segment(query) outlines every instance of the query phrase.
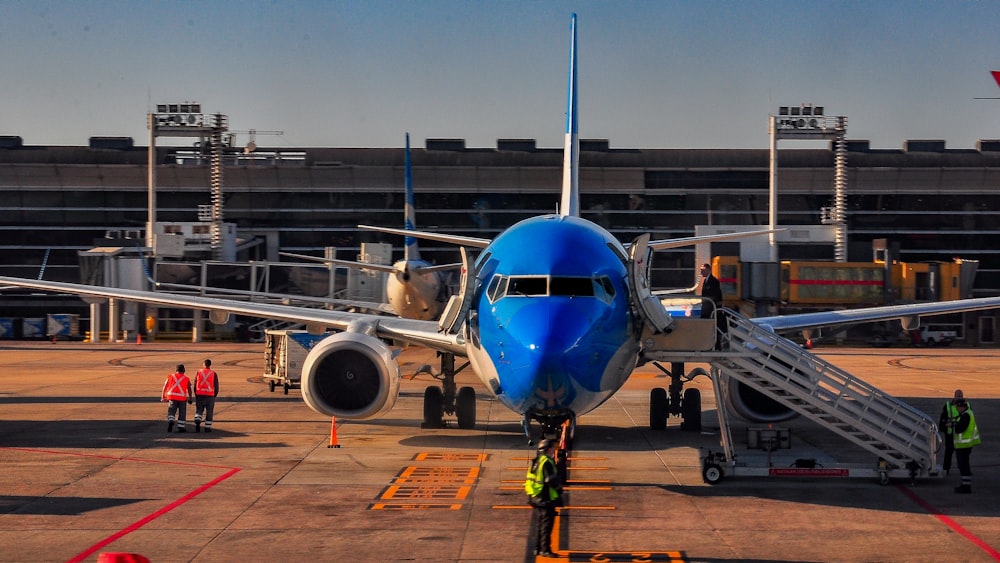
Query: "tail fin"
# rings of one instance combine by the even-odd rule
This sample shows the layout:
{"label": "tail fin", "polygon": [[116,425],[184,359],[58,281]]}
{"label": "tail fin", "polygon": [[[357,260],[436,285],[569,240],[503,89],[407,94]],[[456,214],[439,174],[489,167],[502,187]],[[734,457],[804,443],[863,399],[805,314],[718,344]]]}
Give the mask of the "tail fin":
{"label": "tail fin", "polygon": [[576,13],[571,16],[571,34],[568,95],[566,121],[566,131],[564,151],[563,178],[561,202],[559,211],[561,216],[580,216],[578,179],[579,167],[578,157],[579,151],[578,119],[577,112],[577,63],[576,46],[577,42],[576,21]]}
{"label": "tail fin", "polygon": [[[411,165],[410,144],[409,133],[405,134],[405,181],[404,228],[409,231],[416,230],[415,215],[415,203],[412,182]],[[404,240],[404,260],[408,261],[420,259],[419,251],[416,237],[406,236]]]}

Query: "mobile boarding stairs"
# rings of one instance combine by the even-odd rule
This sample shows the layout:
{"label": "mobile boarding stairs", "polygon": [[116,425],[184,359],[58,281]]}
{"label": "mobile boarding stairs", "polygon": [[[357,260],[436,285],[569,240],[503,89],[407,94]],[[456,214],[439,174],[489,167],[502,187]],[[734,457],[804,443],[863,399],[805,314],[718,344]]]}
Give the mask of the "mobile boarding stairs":
{"label": "mobile boarding stairs", "polygon": [[[882,484],[888,484],[890,476],[907,478],[938,476],[937,453],[940,441],[936,422],[927,415],[803,349],[800,345],[753,323],[738,313],[726,309],[728,331],[720,336],[723,350],[713,351],[712,346],[692,345],[690,337],[680,341],[670,338],[682,327],[676,326],[672,334],[647,340],[646,358],[652,360],[709,362],[713,368],[711,373],[719,417],[722,452],[708,452],[703,459],[703,476],[706,482],[714,484],[725,475],[804,475],[877,476]],[[800,472],[775,468],[753,468],[737,460],[729,427],[728,398],[730,378],[740,382],[843,437],[875,455],[877,462],[866,469],[807,470]],[[715,332],[716,321],[712,319],[677,319],[680,324],[711,324],[698,329]],[[693,352],[685,354],[681,346]]]}

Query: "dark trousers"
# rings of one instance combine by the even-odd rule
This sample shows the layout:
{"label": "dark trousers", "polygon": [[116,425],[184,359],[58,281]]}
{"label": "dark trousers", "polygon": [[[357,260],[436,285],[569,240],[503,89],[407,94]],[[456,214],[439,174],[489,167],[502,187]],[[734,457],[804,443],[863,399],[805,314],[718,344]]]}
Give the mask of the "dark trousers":
{"label": "dark trousers", "polygon": [[971,476],[972,478],[970,459],[973,448],[957,448],[955,451],[957,463],[960,472],[962,485],[971,485]]}
{"label": "dark trousers", "polygon": [[556,513],[556,506],[548,507],[533,507],[533,516],[535,523],[536,534],[535,545],[536,549],[539,553],[551,551],[551,536],[554,525],[554,520]]}
{"label": "dark trousers", "polygon": [[950,433],[945,433],[945,441],[944,458],[942,464],[942,469],[949,472],[954,451],[954,434]]}
{"label": "dark trousers", "polygon": [[206,428],[211,428],[214,414],[215,396],[203,395],[196,395],[195,399],[196,413],[194,419],[196,423],[200,423],[203,419],[203,413]]}
{"label": "dark trousers", "polygon": [[168,422],[173,422],[176,420],[179,428],[185,428],[187,402],[183,400],[170,400],[168,404],[167,418]]}

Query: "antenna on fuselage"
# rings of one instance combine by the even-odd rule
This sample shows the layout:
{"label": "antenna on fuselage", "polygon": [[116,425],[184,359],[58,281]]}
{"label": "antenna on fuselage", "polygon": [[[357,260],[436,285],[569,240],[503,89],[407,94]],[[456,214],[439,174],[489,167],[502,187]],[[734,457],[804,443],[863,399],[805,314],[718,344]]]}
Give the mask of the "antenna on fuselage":
{"label": "antenna on fuselage", "polygon": [[559,215],[580,217],[578,179],[579,165],[578,161],[579,151],[578,119],[577,112],[577,69],[576,46],[577,42],[576,17],[575,12],[571,17],[571,34],[566,123],[566,133],[564,151],[563,180],[561,203],[559,207]]}

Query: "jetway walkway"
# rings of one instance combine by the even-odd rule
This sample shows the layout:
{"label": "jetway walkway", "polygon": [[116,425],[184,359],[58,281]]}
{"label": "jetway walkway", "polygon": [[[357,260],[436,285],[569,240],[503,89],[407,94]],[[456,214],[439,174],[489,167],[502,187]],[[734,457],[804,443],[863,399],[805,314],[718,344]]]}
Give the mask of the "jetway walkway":
{"label": "jetway walkway", "polygon": [[[723,338],[726,351],[711,361],[715,380],[720,375],[734,379],[789,407],[797,412],[874,454],[891,469],[906,468],[911,477],[926,476],[937,472],[938,431],[935,421],[924,413],[872,386],[803,349],[797,344],[765,329],[736,314],[728,313],[728,333]],[[731,444],[727,449],[727,457],[732,458]],[[723,441],[730,441],[726,427]]]}

